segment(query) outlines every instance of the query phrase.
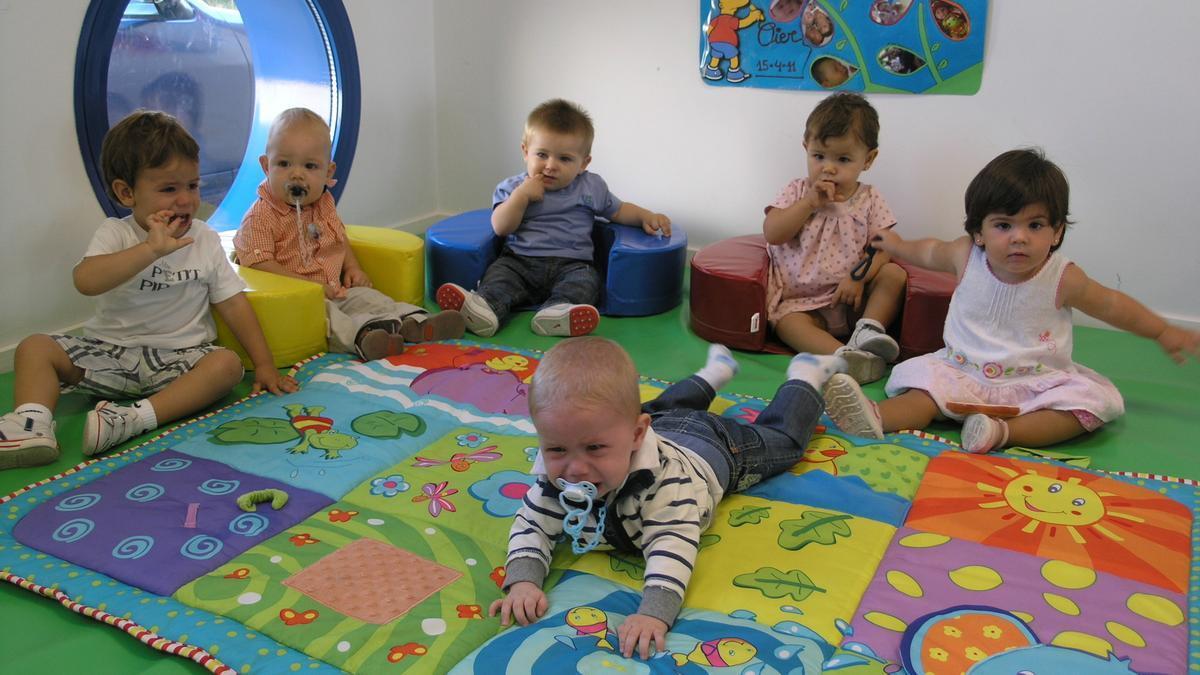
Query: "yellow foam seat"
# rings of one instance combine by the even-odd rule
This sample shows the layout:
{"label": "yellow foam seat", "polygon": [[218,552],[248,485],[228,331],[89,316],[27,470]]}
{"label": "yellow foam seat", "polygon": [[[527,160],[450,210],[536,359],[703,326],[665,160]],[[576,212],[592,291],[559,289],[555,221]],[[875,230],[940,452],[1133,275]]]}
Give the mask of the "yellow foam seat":
{"label": "yellow foam seat", "polygon": [[[240,266],[234,266],[246,284],[246,294],[257,316],[277,367],[286,367],[327,349],[327,325],[323,287],[319,284]],[[351,247],[374,287],[396,300],[422,306],[424,296],[424,244],[421,238],[409,233],[385,228],[350,225],[346,227]],[[226,324],[214,313],[218,334],[216,343],[238,353],[247,369],[254,367]]]}

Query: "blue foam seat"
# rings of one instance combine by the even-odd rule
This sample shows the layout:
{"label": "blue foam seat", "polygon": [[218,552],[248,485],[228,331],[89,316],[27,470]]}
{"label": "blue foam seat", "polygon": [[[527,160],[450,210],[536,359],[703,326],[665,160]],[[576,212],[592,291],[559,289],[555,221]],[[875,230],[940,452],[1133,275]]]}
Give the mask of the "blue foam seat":
{"label": "blue foam seat", "polygon": [[[681,229],[673,227],[672,236],[663,238],[647,235],[642,229],[597,220],[593,229],[594,262],[604,282],[598,309],[603,314],[611,316],[643,316],[665,312],[681,303],[684,271],[687,252],[687,236]],[[451,282],[468,289],[475,289],[488,266],[498,257],[503,245],[503,239],[494,235],[490,221],[491,209],[480,209],[459,214],[443,220],[430,227],[426,233],[427,266],[430,271],[430,289],[434,291],[444,283]]]}

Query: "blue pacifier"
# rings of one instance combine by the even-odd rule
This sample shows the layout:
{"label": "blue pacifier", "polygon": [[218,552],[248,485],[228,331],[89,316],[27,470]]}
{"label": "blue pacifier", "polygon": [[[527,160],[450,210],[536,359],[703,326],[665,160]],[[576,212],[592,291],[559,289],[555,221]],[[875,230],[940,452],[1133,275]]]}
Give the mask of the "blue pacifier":
{"label": "blue pacifier", "polygon": [[[583,554],[595,548],[601,541],[605,523],[606,505],[601,505],[597,512],[598,525],[592,538],[585,538],[583,530],[588,515],[598,494],[598,490],[595,485],[587,481],[571,483],[560,477],[555,482],[561,491],[558,497],[559,504],[566,512],[563,521],[563,530],[572,538],[572,551],[576,554]],[[567,499],[584,503],[583,508],[572,506],[567,503]]]}

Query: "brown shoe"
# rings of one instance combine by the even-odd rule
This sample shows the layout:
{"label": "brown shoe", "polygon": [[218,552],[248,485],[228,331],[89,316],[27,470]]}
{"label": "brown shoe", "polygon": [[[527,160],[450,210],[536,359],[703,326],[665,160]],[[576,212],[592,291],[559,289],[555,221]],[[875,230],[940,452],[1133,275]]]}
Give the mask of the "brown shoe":
{"label": "brown shoe", "polygon": [[365,332],[358,341],[356,346],[360,357],[365,361],[371,361],[402,354],[404,350],[405,341],[401,334],[391,333],[383,329],[372,329]]}
{"label": "brown shoe", "polygon": [[464,317],[458,310],[445,310],[437,314],[415,314],[404,318],[401,325],[401,334],[406,342],[413,343],[462,338],[466,325]]}

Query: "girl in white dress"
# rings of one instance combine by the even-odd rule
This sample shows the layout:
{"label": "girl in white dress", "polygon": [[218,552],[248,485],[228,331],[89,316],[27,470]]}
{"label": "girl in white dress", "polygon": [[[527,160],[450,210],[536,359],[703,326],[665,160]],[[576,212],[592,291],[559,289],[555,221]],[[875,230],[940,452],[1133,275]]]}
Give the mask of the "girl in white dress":
{"label": "girl in white dress", "polygon": [[1121,396],[1110,380],[1072,361],[1072,308],[1119,328],[1155,340],[1177,363],[1200,352],[1200,333],[1175,327],[1128,295],[1097,283],[1057,251],[1068,224],[1068,184],[1061,170],[1036,150],[1007,151],[993,160],[973,179],[966,192],[966,235],[950,242],[934,239],[905,241],[889,230],[873,233],[873,245],[895,257],[929,269],[954,273],[959,281],[951,302],[944,330],[944,349],[900,363],[886,385],[887,400],[875,405],[852,379],[836,375],[825,388],[828,413],[843,431],[880,439],[885,431],[923,428],[935,419],[963,420],[962,445],[969,452],[982,453],[1012,445],[1040,447],[1064,441],[1116,419],[1125,411]]}

